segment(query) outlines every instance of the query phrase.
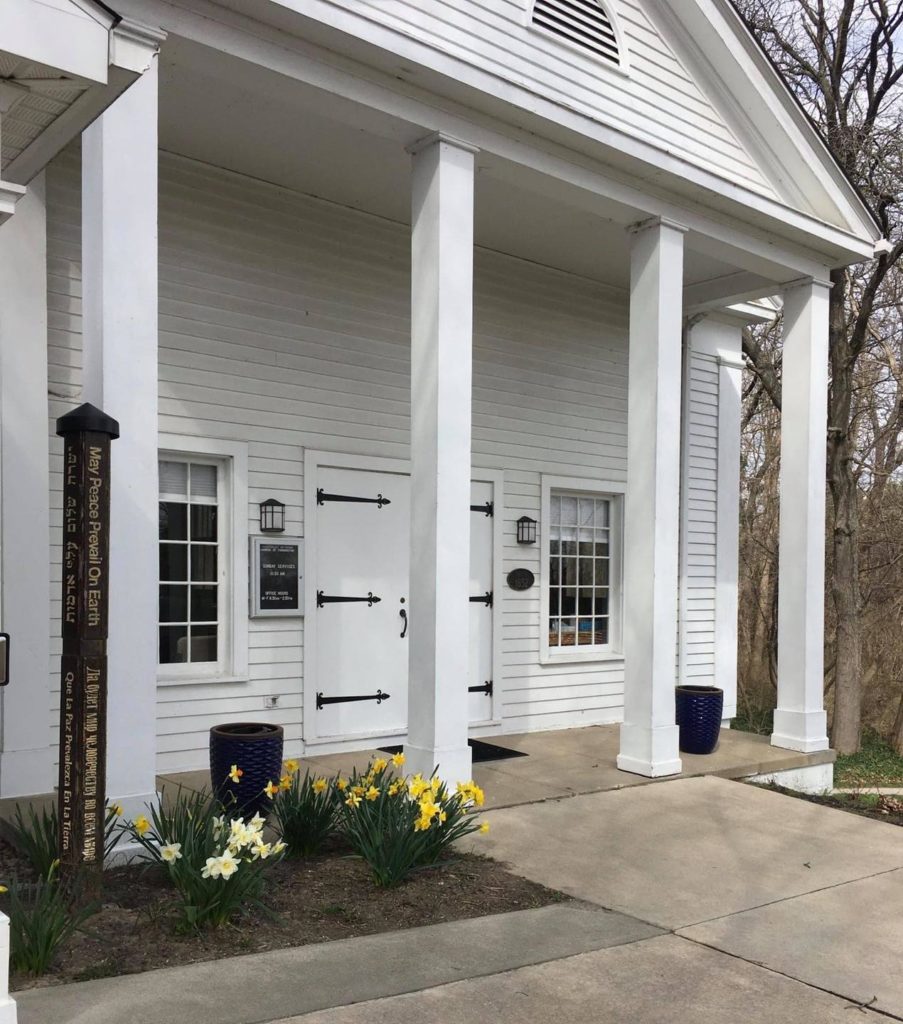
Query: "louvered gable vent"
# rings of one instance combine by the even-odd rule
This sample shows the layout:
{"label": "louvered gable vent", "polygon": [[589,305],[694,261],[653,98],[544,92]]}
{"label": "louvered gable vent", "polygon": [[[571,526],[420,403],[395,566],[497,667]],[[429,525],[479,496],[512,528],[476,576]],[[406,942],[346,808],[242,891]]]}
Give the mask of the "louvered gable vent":
{"label": "louvered gable vent", "polygon": [[611,21],[598,0],[535,0],[532,18],[533,24],[615,65],[620,64],[617,40]]}

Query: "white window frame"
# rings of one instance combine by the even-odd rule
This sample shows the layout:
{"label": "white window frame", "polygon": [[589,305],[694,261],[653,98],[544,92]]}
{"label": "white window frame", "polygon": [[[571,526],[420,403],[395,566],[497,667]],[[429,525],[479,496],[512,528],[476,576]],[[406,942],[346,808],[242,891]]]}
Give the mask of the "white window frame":
{"label": "white window frame", "polygon": [[[623,661],[623,512],[626,483],[620,482],[591,480],[586,478],[554,476],[543,474],[541,480],[540,545],[540,664],[550,664]],[[557,648],[550,645],[548,639],[549,605],[550,509],[552,493],[610,501],[609,643],[605,645],[593,645],[571,648]]]}
{"label": "white window frame", "polygon": [[173,459],[212,463],[218,466],[218,503],[220,518],[219,620],[221,633],[219,640],[220,661],[213,663],[158,664],[158,685],[182,685],[201,682],[245,682],[248,678],[248,449],[247,443],[210,438],[161,433],[158,440],[158,456],[160,460]]}

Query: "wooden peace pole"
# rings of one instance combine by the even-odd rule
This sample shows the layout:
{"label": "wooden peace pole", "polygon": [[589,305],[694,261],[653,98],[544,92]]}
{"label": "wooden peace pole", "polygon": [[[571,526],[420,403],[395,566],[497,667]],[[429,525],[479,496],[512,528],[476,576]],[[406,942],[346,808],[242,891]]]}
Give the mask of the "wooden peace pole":
{"label": "wooden peace pole", "polygon": [[118,422],[87,402],[58,420],[56,433],[64,438],[62,633],[59,775],[59,851],[61,883],[84,900],[98,896],[102,887],[106,785],[107,644],[109,588],[110,443],[119,436]]}

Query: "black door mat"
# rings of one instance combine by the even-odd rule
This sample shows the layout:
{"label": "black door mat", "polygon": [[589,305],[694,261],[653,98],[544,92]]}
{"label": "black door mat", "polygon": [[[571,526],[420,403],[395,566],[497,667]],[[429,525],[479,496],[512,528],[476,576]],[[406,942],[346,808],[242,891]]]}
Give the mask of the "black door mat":
{"label": "black door mat", "polygon": [[[472,763],[481,763],[520,757],[528,756],[526,752],[514,750],[480,740],[469,739],[468,743],[472,750]],[[403,747],[398,745],[379,748],[383,752],[394,754],[402,752]]]}

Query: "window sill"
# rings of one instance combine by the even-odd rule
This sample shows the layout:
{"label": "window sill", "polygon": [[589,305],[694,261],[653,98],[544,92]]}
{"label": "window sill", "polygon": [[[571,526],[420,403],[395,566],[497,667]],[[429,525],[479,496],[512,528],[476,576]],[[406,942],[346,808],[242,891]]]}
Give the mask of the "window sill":
{"label": "window sill", "polygon": [[248,683],[249,675],[217,675],[176,676],[158,676],[157,686],[177,686],[217,684]]}
{"label": "window sill", "polygon": [[620,652],[591,651],[587,652],[563,653],[542,653],[538,662],[542,665],[556,665],[574,663],[580,664],[587,663],[599,663],[624,662],[624,655]]}

